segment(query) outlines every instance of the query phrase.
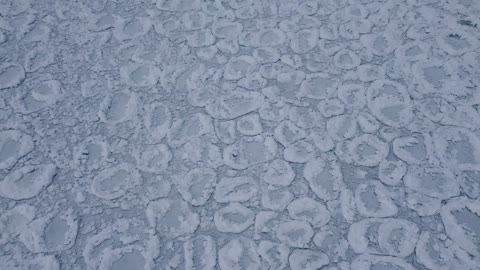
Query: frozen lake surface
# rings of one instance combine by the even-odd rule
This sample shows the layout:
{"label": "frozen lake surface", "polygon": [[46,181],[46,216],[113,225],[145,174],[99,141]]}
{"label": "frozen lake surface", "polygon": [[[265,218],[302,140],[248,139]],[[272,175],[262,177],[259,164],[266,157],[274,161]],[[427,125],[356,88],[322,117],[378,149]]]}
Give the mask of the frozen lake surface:
{"label": "frozen lake surface", "polygon": [[480,0],[0,0],[0,270],[264,270],[480,270]]}

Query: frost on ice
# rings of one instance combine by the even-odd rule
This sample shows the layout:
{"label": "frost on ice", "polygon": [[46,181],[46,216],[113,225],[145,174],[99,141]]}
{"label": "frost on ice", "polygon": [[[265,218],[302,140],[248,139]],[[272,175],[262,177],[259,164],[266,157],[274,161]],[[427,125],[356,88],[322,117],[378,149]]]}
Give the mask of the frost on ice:
{"label": "frost on ice", "polygon": [[447,169],[443,168],[416,166],[409,166],[408,171],[404,178],[405,186],[428,196],[441,199],[447,199],[459,195],[460,191],[459,186],[459,182],[454,174]]}
{"label": "frost on ice", "polygon": [[423,231],[420,236],[417,244],[415,253],[418,259],[418,262],[423,265],[428,269],[433,270],[437,269],[441,270],[454,269],[473,269],[478,262],[472,261],[469,254],[453,243],[448,243],[452,241],[446,241],[441,235],[428,231]]}
{"label": "frost on ice", "polygon": [[281,241],[292,247],[296,247],[301,248],[305,247],[310,241],[314,234],[313,230],[311,226],[308,222],[301,220],[290,220],[292,221],[287,221],[279,224],[276,234],[277,238]]}
{"label": "frost on ice", "polygon": [[90,172],[94,170],[97,170],[103,166],[104,166],[108,159],[110,152],[109,144],[107,142],[104,137],[98,136],[92,136],[87,138],[81,143],[75,147],[74,160],[75,165],[77,170],[83,172]]}
{"label": "frost on ice", "polygon": [[261,203],[263,208],[271,210],[276,210],[280,211],[285,209],[289,203],[293,200],[294,194],[289,190],[287,188],[270,185],[263,189],[261,197]]}
{"label": "frost on ice", "polygon": [[195,138],[201,138],[203,137],[210,138],[214,130],[213,121],[207,114],[197,113],[184,119],[183,118],[173,121],[167,132],[167,138],[168,144],[172,147],[177,148],[183,145],[191,140]]}
{"label": "frost on ice", "polygon": [[326,254],[321,252],[312,250],[304,249],[296,249],[289,255],[289,265],[292,270],[311,270],[318,269],[324,266],[329,264],[329,260]]}
{"label": "frost on ice", "polygon": [[[42,47],[36,47],[25,55],[24,67],[26,72],[35,72],[41,69],[53,64],[55,60],[55,56],[53,52],[52,48]],[[17,81],[22,78],[22,74],[23,70],[17,70],[17,77],[15,80]]]}
{"label": "frost on ice", "polygon": [[413,111],[413,106],[409,95],[404,85],[402,85],[393,81],[385,80],[374,81],[366,93],[369,110],[375,115],[375,117],[385,124],[390,126],[397,127],[405,126],[411,122],[414,116]]}
{"label": "frost on ice", "polygon": [[326,254],[330,261],[334,262],[341,261],[347,258],[347,253],[349,249],[349,244],[347,240],[343,236],[341,232],[333,230],[329,226],[325,226],[325,227],[316,233],[313,239],[314,244],[323,252]]}
{"label": "frost on ice", "polygon": [[34,87],[27,93],[19,95],[15,101],[15,105],[23,114],[28,114],[39,111],[45,108],[51,107],[61,100],[62,94],[62,86],[60,82],[56,80],[49,80],[41,82]]}
{"label": "frost on ice", "polygon": [[285,147],[286,147],[295,142],[306,137],[307,135],[305,131],[290,121],[283,121],[275,128],[274,132],[274,136],[275,140],[281,144]]}
{"label": "frost on ice", "polygon": [[123,122],[131,120],[136,112],[137,108],[137,97],[134,93],[127,91],[123,91],[110,95],[106,96],[102,102],[99,107],[98,115],[102,121],[106,123],[115,125]]}
{"label": "frost on ice", "polygon": [[215,212],[214,219],[216,228],[221,232],[239,233],[245,230],[253,224],[254,220],[254,212],[249,208],[244,206],[239,203],[232,203],[221,209]]}
{"label": "frost on ice", "polygon": [[0,183],[0,196],[3,197],[16,200],[20,200],[32,198],[36,196],[46,187],[51,184],[57,171],[56,165],[50,164],[45,164],[47,165],[32,166],[28,165],[14,171],[6,176]]}
{"label": "frost on ice", "polygon": [[292,219],[303,220],[308,222],[314,227],[322,227],[330,221],[330,213],[325,206],[321,203],[312,199],[308,198],[300,198],[293,201],[289,204],[287,208],[289,215]]}
{"label": "frost on ice", "polygon": [[27,260],[25,259],[16,258],[9,256],[4,256],[0,257],[0,264],[8,269],[15,270],[29,269],[48,270],[60,270],[60,264],[56,256],[52,255],[39,255]]}
{"label": "frost on ice", "polygon": [[220,119],[233,119],[240,116],[247,114],[258,109],[263,105],[264,101],[264,96],[256,92],[252,92],[241,90],[236,90],[218,97],[213,103],[206,105],[206,110],[213,118]]}
{"label": "frost on ice", "polygon": [[476,256],[480,256],[480,246],[479,242],[480,236],[479,232],[480,218],[480,203],[476,200],[472,200],[462,196],[453,199],[441,208],[441,217],[444,224],[446,233],[450,236],[455,243],[471,255]]}
{"label": "frost on ice", "polygon": [[25,71],[24,69],[21,65],[13,63],[4,63],[0,65],[0,89],[4,89],[13,87],[17,86],[22,83],[25,79]]}
{"label": "frost on ice", "polygon": [[262,133],[262,128],[260,120],[260,117],[256,114],[250,114],[252,115],[247,115],[239,118],[237,121],[237,128],[240,133],[244,135],[251,136],[258,135]]}
{"label": "frost on ice", "polygon": [[313,192],[321,199],[326,200],[330,200],[335,199],[338,195],[342,186],[343,177],[340,168],[339,164],[335,161],[326,160],[324,159],[319,158],[310,160],[305,166],[303,173],[303,177],[308,181]]}
{"label": "frost on ice", "polygon": [[316,99],[326,99],[334,97],[339,84],[338,80],[331,77],[325,73],[316,73],[309,75],[308,74],[306,78],[302,83],[299,92],[299,96],[306,97]]}
{"label": "frost on ice", "polygon": [[433,138],[435,149],[439,159],[448,167],[457,168],[464,170],[474,169],[478,169],[480,165],[480,139],[471,131],[465,128],[442,126],[435,130],[433,134]]}
{"label": "frost on ice", "polygon": [[431,136],[427,134],[419,134],[415,133],[410,136],[406,137],[402,137],[396,138],[393,142],[393,153],[399,158],[409,164],[422,164],[427,163],[431,157],[433,153],[433,146]]}
{"label": "frost on ice", "polygon": [[407,172],[407,167],[406,163],[400,160],[383,160],[379,165],[378,177],[381,182],[387,185],[400,185],[401,181]]}
{"label": "frost on ice", "polygon": [[351,269],[367,269],[372,270],[376,268],[380,268],[406,270],[415,270],[415,268],[410,264],[403,259],[397,257],[389,256],[381,256],[375,255],[363,254],[354,258],[354,259],[350,265]]}
{"label": "frost on ice", "polygon": [[248,74],[252,72],[255,67],[256,63],[255,59],[253,57],[244,55],[246,56],[242,56],[231,58],[229,61],[226,65],[225,68],[224,78],[227,80],[238,80],[242,78],[247,76]]}
{"label": "frost on ice", "polygon": [[139,172],[130,164],[122,163],[112,168],[105,169],[98,174],[94,177],[91,186],[91,192],[100,198],[107,200],[112,200],[117,199],[125,195],[128,191],[136,186],[141,183],[141,178]]}
{"label": "frost on ice", "polygon": [[348,234],[348,240],[351,246],[356,253],[362,253],[388,255],[402,257],[407,257],[414,251],[418,238],[419,230],[418,226],[414,223],[407,220],[393,218],[381,219],[377,219],[364,219],[351,225]]}
{"label": "frost on ice", "polygon": [[243,138],[237,141],[233,144],[226,147],[223,152],[223,158],[226,165],[234,169],[245,169],[254,165],[260,164],[271,160],[275,157],[277,150],[277,145],[273,138],[260,135],[249,138]]}
{"label": "frost on ice", "polygon": [[0,132],[0,169],[6,169],[11,167],[17,163],[19,159],[23,157],[34,149],[34,143],[32,137],[19,131],[15,130],[9,130]]}
{"label": "frost on ice", "polygon": [[224,270],[230,269],[233,270],[239,270],[246,269],[257,270],[261,269],[261,262],[260,257],[257,251],[257,247],[254,241],[246,237],[240,236],[231,240],[224,246],[218,251],[218,263],[221,269]]}
{"label": "frost on ice", "polygon": [[217,176],[215,172],[211,169],[201,168],[196,168],[198,169],[193,169],[186,173],[184,177],[179,180],[179,183],[177,188],[183,199],[189,203],[194,206],[200,206],[205,204],[210,197],[213,192],[216,182]]}
{"label": "frost on ice", "polygon": [[221,179],[216,185],[214,197],[216,201],[221,203],[234,202],[241,202],[248,201],[252,199],[257,195],[258,191],[258,184],[256,180],[251,177],[245,176],[239,176],[237,177],[225,177]]}
{"label": "frost on ice", "polygon": [[293,143],[284,149],[283,156],[286,161],[296,163],[305,163],[307,162],[314,157],[314,146],[310,143],[304,140],[301,140],[294,143]]}
{"label": "frost on ice", "polygon": [[363,166],[374,167],[380,164],[380,162],[386,158],[389,152],[389,149],[387,144],[378,138],[372,135],[368,134],[364,134],[359,136],[352,139],[348,144],[349,152],[354,163]]}
{"label": "frost on ice", "polygon": [[261,241],[258,245],[258,252],[262,259],[262,261],[266,262],[271,269],[281,269],[287,267],[287,261],[290,250],[288,246],[278,243],[270,241]]}
{"label": "frost on ice", "polygon": [[157,67],[134,64],[129,65],[121,68],[120,70],[120,74],[123,80],[129,85],[139,87],[144,87],[153,86],[157,83],[160,76],[160,71]]}
{"label": "frost on ice", "polygon": [[1,232],[0,237],[0,244],[6,244],[10,239],[18,237],[22,233],[28,228],[29,223],[33,221],[35,215],[36,207],[26,204],[20,204],[7,211],[0,216],[0,228]]}
{"label": "frost on ice", "polygon": [[287,161],[279,159],[275,159],[268,166],[268,168],[264,175],[263,174],[262,180],[272,185],[289,186],[292,182],[296,176],[295,172]]}
{"label": "frost on ice", "polygon": [[140,220],[120,218],[122,219],[107,223],[105,227],[95,232],[87,238],[83,252],[83,258],[86,265],[87,269],[118,269],[127,265],[136,269],[140,269],[153,270],[153,259],[159,255],[159,241],[155,238],[153,233],[146,230],[146,225]]}
{"label": "frost on ice", "polygon": [[172,154],[170,150],[167,145],[163,144],[158,144],[156,145],[149,145],[138,148],[134,154],[137,161],[137,167],[141,170],[152,173],[159,173],[164,171],[168,168],[169,164],[172,159]]}
{"label": "frost on ice", "polygon": [[0,269],[78,270],[237,269],[348,270],[477,270],[480,263],[480,95],[478,90],[480,63],[479,0],[315,0],[293,1],[253,0],[210,0],[62,1],[0,0]]}
{"label": "frost on ice", "polygon": [[19,239],[24,243],[27,248],[34,253],[47,252],[63,251],[71,248],[75,243],[78,232],[78,218],[71,208],[66,211],[63,211],[38,218],[29,223],[27,229],[22,232]]}
{"label": "frost on ice", "polygon": [[153,201],[149,203],[146,209],[146,215],[149,225],[157,230],[157,232],[164,237],[169,238],[174,238],[188,234],[192,234],[197,228],[199,224],[199,215],[191,210],[187,203],[180,199],[158,199],[160,200]]}
{"label": "frost on ice", "polygon": [[388,191],[383,184],[378,182],[370,181],[358,185],[355,191],[355,201],[359,212],[362,216],[369,217],[388,217],[396,215],[398,212],[398,208],[392,199]]}
{"label": "frost on ice", "polygon": [[215,240],[211,236],[205,235],[198,235],[190,238],[184,243],[185,261],[185,265],[186,269],[196,269],[211,270],[215,269],[217,258],[217,250]]}

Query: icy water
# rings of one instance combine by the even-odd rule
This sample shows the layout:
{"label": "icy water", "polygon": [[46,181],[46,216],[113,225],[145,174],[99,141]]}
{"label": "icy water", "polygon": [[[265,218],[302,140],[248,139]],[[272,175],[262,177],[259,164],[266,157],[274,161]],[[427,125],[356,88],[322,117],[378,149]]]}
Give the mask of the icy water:
{"label": "icy water", "polygon": [[471,0],[0,0],[0,270],[285,270],[480,270],[480,1]]}

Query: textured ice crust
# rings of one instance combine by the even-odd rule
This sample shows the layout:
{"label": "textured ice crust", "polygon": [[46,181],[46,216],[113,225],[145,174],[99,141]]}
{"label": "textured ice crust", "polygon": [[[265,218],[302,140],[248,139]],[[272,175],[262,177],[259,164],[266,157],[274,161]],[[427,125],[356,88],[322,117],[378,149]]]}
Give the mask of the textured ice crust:
{"label": "textured ice crust", "polygon": [[82,1],[56,0],[0,0],[0,270],[397,270],[480,270],[480,0],[108,0]]}

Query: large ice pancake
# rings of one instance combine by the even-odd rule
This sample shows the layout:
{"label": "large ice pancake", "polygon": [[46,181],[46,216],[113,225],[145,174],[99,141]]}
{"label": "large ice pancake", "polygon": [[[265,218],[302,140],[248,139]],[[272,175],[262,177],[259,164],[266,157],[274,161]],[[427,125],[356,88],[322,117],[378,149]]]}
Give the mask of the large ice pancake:
{"label": "large ice pancake", "polygon": [[22,83],[25,79],[25,72],[24,68],[20,65],[15,63],[7,63],[9,62],[1,64],[0,67],[0,89],[2,89],[11,88],[17,86]]}
{"label": "large ice pancake", "polygon": [[277,146],[275,142],[272,137],[268,137],[260,135],[248,138],[243,138],[230,145],[225,148],[223,153],[224,163],[228,166],[235,169],[243,169],[272,160],[273,160],[277,153]]}
{"label": "large ice pancake", "polygon": [[433,136],[433,140],[436,154],[443,164],[451,168],[465,170],[478,170],[480,167],[480,140],[476,134],[468,129],[459,127],[441,126],[434,131]]}
{"label": "large ice pancake", "polygon": [[225,270],[243,270],[241,269],[257,270],[261,269],[261,262],[259,254],[258,254],[256,245],[254,241],[246,237],[240,236],[231,240],[218,251],[218,262],[220,269]]}
{"label": "large ice pancake", "polygon": [[0,183],[0,196],[3,197],[16,200],[30,199],[38,195],[45,188],[52,183],[54,177],[57,172],[57,167],[52,164],[44,164],[46,165],[30,166],[25,166],[7,175]]}
{"label": "large ice pancake", "polygon": [[219,97],[212,103],[206,106],[206,110],[208,114],[217,119],[233,119],[259,109],[263,105],[265,97],[260,93],[241,90],[236,90],[229,93],[223,95]]}
{"label": "large ice pancake", "polygon": [[11,167],[17,163],[19,159],[20,159],[29,153],[34,149],[34,145],[33,138],[29,135],[17,130],[9,130],[0,132],[0,169],[7,169]]}
{"label": "large ice pancake", "polygon": [[461,196],[450,200],[447,204],[442,207],[441,213],[441,217],[444,224],[446,233],[454,240],[457,245],[473,256],[480,256],[480,235],[479,231],[480,225],[480,202],[477,200],[471,200],[464,196]]}

